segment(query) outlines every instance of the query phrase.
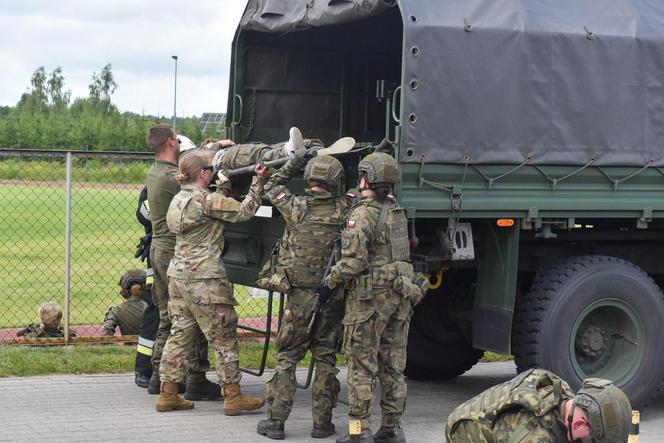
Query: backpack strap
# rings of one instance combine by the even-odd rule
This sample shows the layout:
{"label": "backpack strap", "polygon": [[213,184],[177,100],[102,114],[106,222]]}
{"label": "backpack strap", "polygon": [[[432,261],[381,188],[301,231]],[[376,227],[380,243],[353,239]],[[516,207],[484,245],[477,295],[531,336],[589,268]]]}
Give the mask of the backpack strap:
{"label": "backpack strap", "polygon": [[378,221],[375,227],[372,235],[373,241],[375,241],[385,225],[389,210],[391,205],[387,200],[382,203],[381,210],[379,216]]}

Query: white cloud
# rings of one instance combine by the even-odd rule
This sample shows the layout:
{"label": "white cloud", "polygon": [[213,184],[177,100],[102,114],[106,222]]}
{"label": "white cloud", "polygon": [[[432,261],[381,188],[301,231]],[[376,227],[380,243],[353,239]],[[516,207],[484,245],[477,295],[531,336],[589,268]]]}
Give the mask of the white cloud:
{"label": "white cloud", "polygon": [[99,72],[106,63],[112,63],[118,89],[112,99],[122,110],[168,115],[172,115],[174,63],[170,55],[178,55],[178,115],[199,115],[205,111],[225,111],[232,39],[246,2],[235,0],[200,0],[193,2],[178,0],[116,0],[112,2],[85,0],[0,0],[0,28],[4,31],[0,43],[0,60],[4,61],[0,76],[0,105],[14,105],[29,86],[30,76],[38,66],[43,66],[50,72],[59,65],[63,68],[67,88],[72,90],[73,97],[87,95],[87,87],[93,72]]}

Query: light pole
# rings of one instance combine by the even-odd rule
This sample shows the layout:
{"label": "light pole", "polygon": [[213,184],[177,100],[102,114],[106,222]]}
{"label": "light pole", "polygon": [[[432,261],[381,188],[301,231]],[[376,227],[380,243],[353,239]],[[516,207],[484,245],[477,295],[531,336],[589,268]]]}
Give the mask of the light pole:
{"label": "light pole", "polygon": [[174,62],[175,67],[174,84],[174,102],[173,121],[172,125],[173,127],[173,131],[176,131],[176,109],[177,87],[177,65],[178,57],[177,55],[173,55],[171,56],[175,63]]}

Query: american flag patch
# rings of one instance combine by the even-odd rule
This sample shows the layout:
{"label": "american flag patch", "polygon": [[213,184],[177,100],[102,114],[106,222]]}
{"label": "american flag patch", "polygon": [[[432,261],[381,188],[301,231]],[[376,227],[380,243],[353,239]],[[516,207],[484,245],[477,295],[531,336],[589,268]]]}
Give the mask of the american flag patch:
{"label": "american flag patch", "polygon": [[285,196],[287,194],[283,191],[280,192],[276,195],[276,199],[279,200]]}
{"label": "american flag patch", "polygon": [[347,228],[354,228],[356,223],[355,220],[349,220],[347,223]]}

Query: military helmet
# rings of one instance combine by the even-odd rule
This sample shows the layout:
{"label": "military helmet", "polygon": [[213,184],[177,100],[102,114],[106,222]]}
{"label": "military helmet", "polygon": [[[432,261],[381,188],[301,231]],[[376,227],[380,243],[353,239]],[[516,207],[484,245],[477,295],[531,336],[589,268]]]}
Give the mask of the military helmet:
{"label": "military helmet", "polygon": [[124,272],[121,277],[118,284],[122,289],[129,290],[133,286],[137,284],[143,286],[146,282],[146,271],[139,269],[131,269]]}
{"label": "military helmet", "polygon": [[367,156],[360,161],[358,167],[359,175],[365,174],[369,184],[382,183],[386,183],[395,184],[399,182],[399,174],[398,165],[395,159],[387,153],[375,152]]}
{"label": "military helmet", "polygon": [[306,165],[303,176],[305,180],[312,181],[322,182],[336,187],[344,178],[344,170],[340,161],[330,155],[320,154],[310,160]]}
{"label": "military helmet", "polygon": [[590,429],[590,436],[595,443],[604,443],[626,441],[630,431],[631,419],[631,405],[624,392],[608,380],[596,378],[584,379],[582,387],[574,398],[568,417],[568,429],[571,429],[571,422],[575,406],[585,410],[588,416]]}
{"label": "military helmet", "polygon": [[43,304],[39,308],[37,313],[42,323],[47,324],[53,324],[59,321],[62,317],[62,310],[56,302],[51,301]]}

